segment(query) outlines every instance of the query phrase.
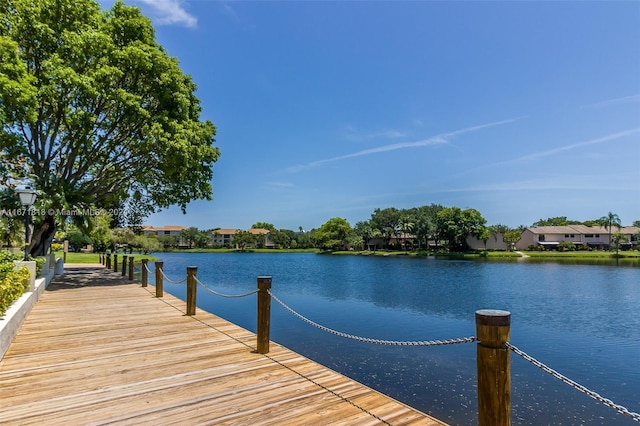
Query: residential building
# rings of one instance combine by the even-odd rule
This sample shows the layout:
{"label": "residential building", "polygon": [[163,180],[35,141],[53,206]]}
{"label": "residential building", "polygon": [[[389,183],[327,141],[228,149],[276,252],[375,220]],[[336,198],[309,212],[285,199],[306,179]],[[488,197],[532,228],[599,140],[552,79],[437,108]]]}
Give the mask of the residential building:
{"label": "residential building", "polygon": [[257,236],[262,236],[262,241],[258,242],[257,244],[258,246],[262,245],[262,247],[267,248],[275,248],[275,244],[270,240],[270,231],[266,229],[260,228],[252,228],[248,230],[248,232]]}
{"label": "residential building", "polygon": [[503,240],[503,236],[501,232],[499,232],[492,235],[486,242],[478,239],[477,237],[470,235],[466,238],[466,242],[471,249],[478,250],[503,250],[505,251],[509,249],[509,245]]}
{"label": "residential building", "polygon": [[233,237],[237,231],[237,229],[225,228],[221,228],[213,231],[212,230],[211,245],[216,246],[229,246]]}
{"label": "residential building", "polygon": [[[214,246],[230,246],[234,236],[240,229],[226,228],[220,228],[213,231],[210,244]],[[274,248],[275,244],[269,239],[270,230],[259,228],[252,228],[247,230],[250,234],[262,236],[263,240],[255,244],[259,246],[266,248]]]}
{"label": "residential building", "polygon": [[146,226],[142,229],[145,236],[166,237],[174,237],[178,247],[186,247],[187,245],[182,236],[181,232],[189,228],[181,226],[170,225],[161,227]]}
{"label": "residential building", "polygon": [[[565,226],[547,226],[527,228],[522,234],[521,238],[516,244],[516,248],[520,250],[528,249],[530,246],[537,247],[541,246],[548,250],[557,247],[560,242],[571,242],[578,246],[586,246],[592,249],[608,249],[610,245],[609,234],[610,230],[601,226],[567,225]],[[618,228],[614,226],[610,234],[618,232],[626,236],[629,242],[622,248],[636,248],[638,244],[638,235],[640,228],[632,226]]]}

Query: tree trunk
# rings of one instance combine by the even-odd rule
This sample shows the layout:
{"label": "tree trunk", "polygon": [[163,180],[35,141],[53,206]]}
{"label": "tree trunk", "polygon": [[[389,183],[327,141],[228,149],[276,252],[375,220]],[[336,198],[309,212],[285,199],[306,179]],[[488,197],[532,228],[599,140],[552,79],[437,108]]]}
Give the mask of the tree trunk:
{"label": "tree trunk", "polygon": [[34,227],[34,231],[30,243],[28,252],[32,256],[44,256],[49,252],[53,238],[54,238],[56,229],[55,220],[54,216],[47,214],[40,224],[36,223]]}

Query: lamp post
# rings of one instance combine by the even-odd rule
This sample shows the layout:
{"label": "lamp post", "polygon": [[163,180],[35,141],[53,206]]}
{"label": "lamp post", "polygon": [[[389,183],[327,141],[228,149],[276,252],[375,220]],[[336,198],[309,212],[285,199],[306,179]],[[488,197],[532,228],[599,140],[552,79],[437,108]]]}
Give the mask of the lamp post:
{"label": "lamp post", "polygon": [[24,188],[17,191],[20,199],[21,204],[25,207],[25,238],[26,244],[24,256],[24,261],[28,260],[28,250],[30,242],[30,230],[29,226],[30,220],[30,207],[35,203],[36,197],[36,192],[28,186]]}

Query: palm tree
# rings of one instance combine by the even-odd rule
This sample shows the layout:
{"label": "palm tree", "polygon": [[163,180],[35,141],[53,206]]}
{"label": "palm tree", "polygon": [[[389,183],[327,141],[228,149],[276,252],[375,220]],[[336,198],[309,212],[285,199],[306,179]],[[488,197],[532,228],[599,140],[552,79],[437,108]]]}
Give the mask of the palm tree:
{"label": "palm tree", "polygon": [[399,230],[401,230],[403,235],[403,243],[405,251],[406,252],[407,251],[406,246],[407,233],[413,231],[413,229],[415,225],[411,220],[409,217],[403,216],[405,217],[401,217],[398,224]]}
{"label": "palm tree", "polygon": [[621,226],[621,221],[618,215],[614,213],[610,212],[605,216],[601,217],[598,221],[600,225],[608,229],[609,235],[609,251],[611,251],[612,235],[612,227],[615,225],[619,230]]}

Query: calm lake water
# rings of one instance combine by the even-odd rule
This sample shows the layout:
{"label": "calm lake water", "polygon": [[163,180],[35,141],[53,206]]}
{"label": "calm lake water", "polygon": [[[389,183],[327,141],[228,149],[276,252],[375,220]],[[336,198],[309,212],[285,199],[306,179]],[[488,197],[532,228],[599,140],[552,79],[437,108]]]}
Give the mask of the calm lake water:
{"label": "calm lake water", "polygon": [[[160,253],[168,278],[179,280],[186,276],[186,266],[198,266],[198,279],[220,293],[237,294],[255,290],[257,275],[273,276],[272,293],[301,314],[322,325],[354,335],[390,340],[431,340],[475,336],[475,311],[479,309],[500,309],[511,311],[511,343],[559,372],[633,412],[640,412],[640,276],[638,268],[549,263],[453,261],[426,258],[335,256],[300,253],[255,254],[251,253],[204,254]],[[475,425],[477,421],[476,383],[476,343],[431,347],[406,347],[371,345],[342,338],[319,330],[294,317],[274,301],[272,305],[271,339],[316,361],[453,425]],[[622,415],[566,385],[512,353],[512,424],[557,425],[638,425],[630,417]],[[220,298],[198,287],[198,306],[252,331],[256,331],[256,295],[235,299]],[[184,299],[184,285],[173,285],[165,281],[164,290]]]}

